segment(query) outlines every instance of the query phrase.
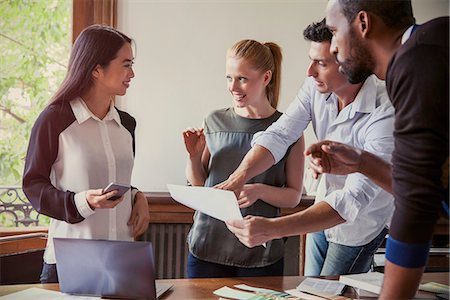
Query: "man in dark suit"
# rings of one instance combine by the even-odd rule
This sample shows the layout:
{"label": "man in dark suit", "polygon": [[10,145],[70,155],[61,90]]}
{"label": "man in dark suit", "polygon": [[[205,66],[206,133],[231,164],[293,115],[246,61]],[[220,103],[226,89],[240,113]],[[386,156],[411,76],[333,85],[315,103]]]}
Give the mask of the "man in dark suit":
{"label": "man in dark suit", "polygon": [[305,153],[312,156],[312,166],[317,173],[326,172],[338,174],[361,172],[395,195],[396,208],[391,225],[387,247],[384,285],[380,299],[397,299],[412,298],[416,291],[427,260],[433,228],[443,207],[448,210],[449,105],[449,17],[435,19],[419,26],[415,24],[410,1],[362,0],[330,0],[327,7],[326,23],[333,34],[331,50],[340,64],[340,69],[352,83],[361,82],[373,73],[386,81],[389,96],[396,110],[395,133],[395,148],[392,160],[392,174],[390,164],[369,153],[337,143],[326,141],[311,146]]}

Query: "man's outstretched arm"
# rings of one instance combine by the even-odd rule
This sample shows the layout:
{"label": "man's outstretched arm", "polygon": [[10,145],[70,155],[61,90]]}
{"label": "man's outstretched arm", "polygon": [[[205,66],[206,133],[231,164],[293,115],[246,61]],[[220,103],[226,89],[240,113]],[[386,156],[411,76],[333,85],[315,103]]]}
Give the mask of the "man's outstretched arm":
{"label": "man's outstretched arm", "polygon": [[237,169],[231,174],[227,180],[217,185],[216,188],[217,188],[235,191],[240,191],[246,182],[250,179],[262,173],[268,169],[274,164],[275,160],[270,151],[263,147],[259,145],[255,145],[245,156],[243,160]]}
{"label": "man's outstretched arm", "polygon": [[369,152],[355,148],[351,146],[337,142],[331,141],[323,141],[312,145],[304,152],[311,157],[310,166],[313,170],[316,177],[322,173],[328,173],[340,175],[346,175],[352,173],[358,172],[366,176],[375,183],[388,192],[392,194],[392,168],[390,163],[375,155]]}

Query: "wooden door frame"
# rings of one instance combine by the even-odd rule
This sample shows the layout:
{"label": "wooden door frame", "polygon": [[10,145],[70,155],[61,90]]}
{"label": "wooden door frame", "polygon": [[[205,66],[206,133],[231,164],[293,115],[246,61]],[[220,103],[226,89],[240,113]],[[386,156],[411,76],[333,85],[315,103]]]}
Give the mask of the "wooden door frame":
{"label": "wooden door frame", "polygon": [[72,44],[76,38],[83,29],[90,25],[95,24],[101,24],[108,25],[113,27],[117,27],[117,12],[118,0],[73,0],[72,28]]}

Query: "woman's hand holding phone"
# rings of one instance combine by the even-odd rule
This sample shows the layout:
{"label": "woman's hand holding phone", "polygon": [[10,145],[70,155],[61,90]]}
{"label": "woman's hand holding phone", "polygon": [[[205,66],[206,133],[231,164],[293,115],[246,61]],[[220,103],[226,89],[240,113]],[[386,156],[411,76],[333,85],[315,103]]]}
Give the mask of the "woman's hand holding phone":
{"label": "woman's hand holding phone", "polygon": [[117,192],[117,193],[111,197],[108,198],[108,200],[116,200],[123,196],[131,187],[130,185],[121,184],[117,183],[111,182],[108,186],[103,189],[103,193],[107,193],[116,190]]}
{"label": "woman's hand holding phone", "polygon": [[118,184],[110,183],[106,188],[102,189],[94,189],[86,191],[86,199],[92,209],[101,208],[113,208],[119,204],[123,200],[123,196],[129,188],[124,188],[123,184],[119,189],[117,185]]}

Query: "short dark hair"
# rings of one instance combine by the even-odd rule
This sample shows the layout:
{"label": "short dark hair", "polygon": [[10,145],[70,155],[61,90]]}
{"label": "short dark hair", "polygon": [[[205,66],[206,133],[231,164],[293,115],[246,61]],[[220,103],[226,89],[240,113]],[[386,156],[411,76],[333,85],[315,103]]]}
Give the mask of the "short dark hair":
{"label": "short dark hair", "polygon": [[328,27],[327,27],[325,18],[319,22],[315,23],[315,22],[309,25],[304,29],[303,34],[305,40],[313,42],[331,42],[332,38],[332,34]]}
{"label": "short dark hair", "polygon": [[390,28],[399,29],[408,27],[414,24],[415,20],[412,9],[411,0],[339,0],[339,3],[345,16],[349,23],[353,22],[358,12],[365,11],[376,15],[381,18],[384,23]]}

